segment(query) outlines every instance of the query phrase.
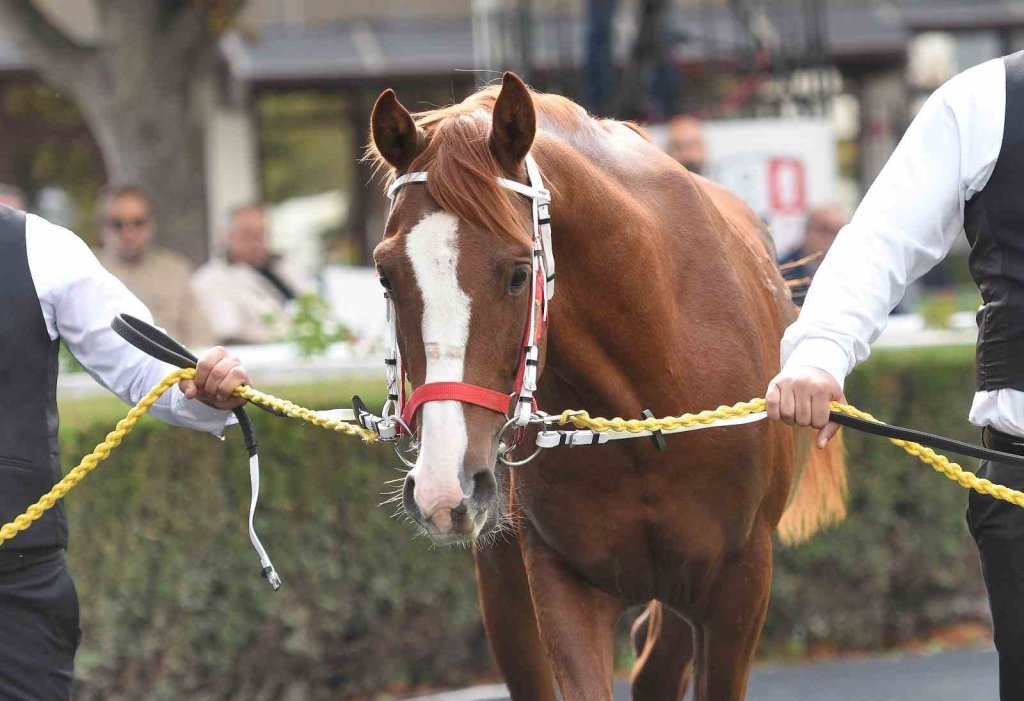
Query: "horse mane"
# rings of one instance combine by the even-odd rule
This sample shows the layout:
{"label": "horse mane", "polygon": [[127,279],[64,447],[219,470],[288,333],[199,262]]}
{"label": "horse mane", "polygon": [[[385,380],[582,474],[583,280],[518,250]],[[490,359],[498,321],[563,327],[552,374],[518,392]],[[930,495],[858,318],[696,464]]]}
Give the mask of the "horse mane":
{"label": "horse mane", "polygon": [[[461,219],[512,241],[528,239],[529,222],[525,219],[519,196],[498,184],[496,177],[507,177],[491,152],[489,145],[493,111],[501,86],[489,86],[480,90],[459,103],[413,114],[416,125],[425,135],[425,146],[409,166],[409,172],[424,171],[430,173],[426,185],[428,193],[441,208]],[[539,128],[542,123],[568,130],[595,123],[581,107],[564,97],[531,91]],[[389,183],[398,175],[377,150],[371,137],[365,155],[377,172],[386,173]]]}

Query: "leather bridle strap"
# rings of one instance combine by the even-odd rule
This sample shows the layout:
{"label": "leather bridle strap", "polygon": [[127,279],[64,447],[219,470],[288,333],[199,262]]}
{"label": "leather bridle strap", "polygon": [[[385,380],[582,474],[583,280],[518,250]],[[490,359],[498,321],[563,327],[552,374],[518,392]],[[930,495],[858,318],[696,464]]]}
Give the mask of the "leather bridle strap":
{"label": "leather bridle strap", "polygon": [[413,392],[403,410],[402,419],[410,428],[414,425],[416,414],[420,406],[428,402],[439,401],[457,401],[482,407],[503,415],[507,415],[512,399],[510,395],[494,390],[461,382],[435,382],[422,385]]}

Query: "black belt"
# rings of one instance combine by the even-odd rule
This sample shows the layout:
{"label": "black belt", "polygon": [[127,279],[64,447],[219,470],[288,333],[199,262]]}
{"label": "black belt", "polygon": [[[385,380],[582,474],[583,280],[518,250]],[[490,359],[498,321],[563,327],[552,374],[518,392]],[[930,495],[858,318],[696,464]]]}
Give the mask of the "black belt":
{"label": "black belt", "polygon": [[[983,442],[986,447],[1003,452],[1020,456],[1024,456],[1024,438],[1011,435],[986,426],[983,430],[982,435]],[[998,463],[1002,460],[996,460]]]}
{"label": "black belt", "polygon": [[64,552],[64,547],[56,545],[36,548],[18,549],[0,549],[0,574],[24,570],[32,566],[53,560],[62,556]]}

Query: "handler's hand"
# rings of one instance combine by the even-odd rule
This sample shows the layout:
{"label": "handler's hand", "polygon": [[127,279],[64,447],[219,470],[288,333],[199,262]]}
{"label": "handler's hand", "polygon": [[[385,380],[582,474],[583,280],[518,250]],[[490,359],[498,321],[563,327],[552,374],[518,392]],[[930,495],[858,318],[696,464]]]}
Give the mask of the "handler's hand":
{"label": "handler's hand", "polygon": [[847,402],[842,389],[830,373],[818,368],[805,366],[786,373],[781,373],[772,380],[766,392],[767,409],[769,418],[773,420],[782,420],[788,424],[819,429],[816,445],[823,450],[841,427],[837,424],[829,422],[830,401]]}
{"label": "handler's hand", "polygon": [[247,400],[232,394],[239,386],[249,384],[249,377],[240,360],[230,354],[223,348],[218,346],[204,353],[199,359],[195,378],[181,380],[179,387],[182,393],[189,399],[196,399],[212,407],[223,410],[230,410],[245,404]]}

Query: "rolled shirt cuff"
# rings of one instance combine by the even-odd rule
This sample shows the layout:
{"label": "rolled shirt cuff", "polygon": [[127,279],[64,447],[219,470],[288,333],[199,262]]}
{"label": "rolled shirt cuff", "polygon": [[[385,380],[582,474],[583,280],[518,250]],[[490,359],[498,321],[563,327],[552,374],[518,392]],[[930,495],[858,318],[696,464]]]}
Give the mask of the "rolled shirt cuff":
{"label": "rolled shirt cuff", "polygon": [[852,368],[852,364],[845,350],[837,342],[824,338],[810,338],[800,341],[786,360],[783,370],[784,375],[800,367],[814,367],[829,373],[836,381],[840,387],[844,386],[846,377]]}
{"label": "rolled shirt cuff", "polygon": [[172,413],[177,423],[185,427],[212,434],[221,437],[225,427],[237,423],[237,419],[231,411],[215,409],[197,400],[186,398],[176,386],[170,390],[172,394]]}

